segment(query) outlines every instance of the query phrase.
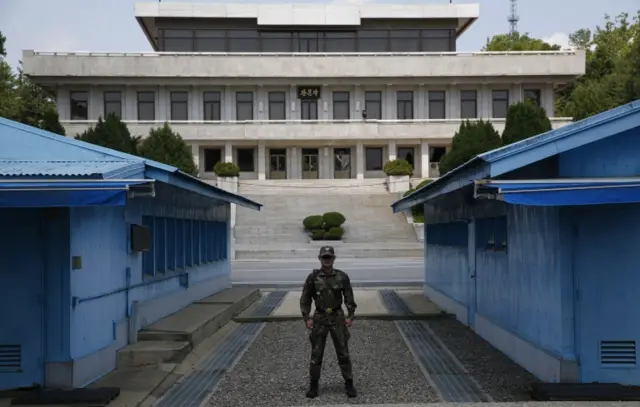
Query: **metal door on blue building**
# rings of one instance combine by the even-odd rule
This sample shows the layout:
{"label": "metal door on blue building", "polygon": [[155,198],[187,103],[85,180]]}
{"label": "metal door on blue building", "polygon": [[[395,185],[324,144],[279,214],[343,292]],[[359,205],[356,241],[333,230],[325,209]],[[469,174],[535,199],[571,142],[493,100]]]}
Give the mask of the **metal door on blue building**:
{"label": "metal door on blue building", "polygon": [[637,245],[640,240],[640,207],[636,205],[605,205],[574,210],[573,234],[574,238],[573,257],[576,286],[576,345],[580,362],[580,382],[621,383],[631,385],[640,385],[640,371],[637,359],[637,347],[640,340],[640,297],[637,292],[640,285],[640,252]]}
{"label": "metal door on blue building", "polygon": [[38,209],[0,209],[0,224],[2,228],[0,235],[0,304],[2,311],[0,315],[0,390],[38,385],[43,384],[43,309],[42,309],[44,254],[42,226],[42,211]]}

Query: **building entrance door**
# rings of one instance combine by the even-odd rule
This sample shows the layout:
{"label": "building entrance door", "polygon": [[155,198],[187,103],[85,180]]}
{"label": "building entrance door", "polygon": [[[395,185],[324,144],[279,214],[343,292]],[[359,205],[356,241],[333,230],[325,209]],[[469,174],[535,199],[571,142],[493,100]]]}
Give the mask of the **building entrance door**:
{"label": "building entrance door", "polygon": [[314,149],[302,149],[302,179],[319,179],[319,172],[318,163],[319,159],[318,148]]}
{"label": "building entrance door", "polygon": [[334,149],[334,178],[339,179],[347,179],[351,178],[351,148],[340,148],[338,149]]}
{"label": "building entrance door", "polygon": [[270,166],[269,179],[286,179],[286,149],[270,149]]}

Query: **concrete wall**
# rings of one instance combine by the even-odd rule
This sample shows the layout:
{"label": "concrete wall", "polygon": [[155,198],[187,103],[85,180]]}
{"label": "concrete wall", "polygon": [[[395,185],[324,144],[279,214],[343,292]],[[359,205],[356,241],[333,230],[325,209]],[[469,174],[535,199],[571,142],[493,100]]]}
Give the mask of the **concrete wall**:
{"label": "concrete wall", "polygon": [[[83,386],[115,368],[116,351],[128,343],[140,328],[174,312],[196,300],[212,294],[230,286],[230,264],[228,259],[201,263],[185,269],[184,273],[169,271],[153,276],[143,275],[143,254],[130,252],[128,236],[131,224],[142,224],[142,216],[159,216],[170,218],[221,221],[227,224],[229,213],[227,204],[210,210],[195,197],[187,196],[178,198],[179,191],[167,185],[158,185],[157,198],[134,200],[125,207],[106,208],[92,207],[75,208],[71,209],[71,256],[81,256],[82,268],[71,271],[71,292],[74,299],[71,314],[70,356],[73,361],[72,382],[74,386]],[[135,324],[129,324],[134,302],[138,302]],[[229,239],[228,227],[224,235],[220,235],[219,239]],[[188,284],[184,283],[183,277],[188,278]]]}
{"label": "concrete wall", "polygon": [[583,51],[542,52],[515,54],[481,53],[441,54],[418,53],[412,55],[384,54],[368,56],[310,54],[303,58],[286,54],[278,55],[248,55],[229,54],[222,56],[196,54],[188,56],[176,54],[147,54],[53,53],[24,51],[22,60],[25,73],[37,77],[80,77],[131,78],[135,77],[158,78],[180,77],[188,73],[189,78],[247,79],[254,78],[292,79],[305,78],[374,78],[378,77],[395,78],[456,78],[509,77],[513,78],[538,77],[542,80],[553,78],[564,82],[585,72],[585,55]]}

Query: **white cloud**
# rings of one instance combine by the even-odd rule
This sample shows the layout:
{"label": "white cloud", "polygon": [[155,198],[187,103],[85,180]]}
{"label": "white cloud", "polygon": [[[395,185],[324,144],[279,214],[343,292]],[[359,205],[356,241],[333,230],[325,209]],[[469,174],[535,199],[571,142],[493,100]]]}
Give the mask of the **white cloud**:
{"label": "white cloud", "polygon": [[561,32],[557,32],[547,37],[542,38],[543,41],[553,45],[559,45],[563,49],[574,49],[570,44],[569,35],[565,33]]}

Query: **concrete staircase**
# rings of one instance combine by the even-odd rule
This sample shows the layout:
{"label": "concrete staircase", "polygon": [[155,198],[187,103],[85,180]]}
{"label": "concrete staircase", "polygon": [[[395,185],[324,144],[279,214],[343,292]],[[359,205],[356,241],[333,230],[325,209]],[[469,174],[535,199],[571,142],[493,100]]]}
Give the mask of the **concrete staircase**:
{"label": "concrete staircase", "polygon": [[322,242],[309,242],[309,238],[302,228],[302,220],[309,215],[335,211],[343,213],[347,219],[343,242],[332,242],[341,257],[423,257],[423,245],[416,240],[415,233],[402,214],[393,214],[390,205],[398,198],[386,192],[385,179],[348,180],[306,180],[240,181],[239,193],[265,205],[263,211],[259,212],[238,208],[235,229],[235,241],[236,259],[314,258]]}

